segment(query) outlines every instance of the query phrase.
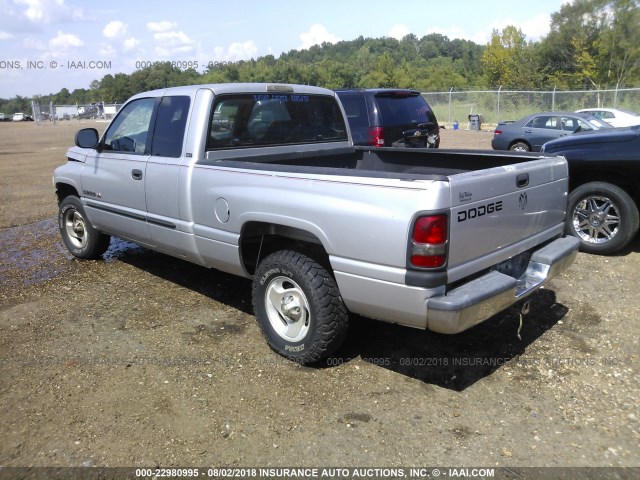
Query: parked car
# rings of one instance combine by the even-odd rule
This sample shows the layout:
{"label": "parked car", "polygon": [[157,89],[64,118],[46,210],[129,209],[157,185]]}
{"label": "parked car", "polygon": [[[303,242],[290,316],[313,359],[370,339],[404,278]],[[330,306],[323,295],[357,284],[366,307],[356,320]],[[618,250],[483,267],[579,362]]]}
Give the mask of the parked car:
{"label": "parked car", "polygon": [[508,150],[524,152],[533,151],[540,151],[541,146],[548,141],[568,135],[578,131],[589,131],[612,127],[608,124],[588,114],[569,112],[544,112],[527,116],[517,121],[509,123],[499,123],[494,132],[494,136],[492,140],[492,148],[496,150]]}
{"label": "parked car", "polygon": [[15,121],[24,121],[25,119],[25,114],[20,112],[16,113],[14,113],[12,120]]}
{"label": "parked car", "polygon": [[596,132],[581,133],[546,143],[541,150],[546,154],[555,154],[564,156],[568,160],[570,180],[570,190],[568,212],[567,232],[581,240],[581,250],[597,254],[610,254],[621,250],[635,238],[639,229],[640,183],[640,126],[633,127],[604,129]]}
{"label": "parked car", "polygon": [[588,113],[605,122],[614,127],[625,127],[629,126],[640,125],[640,114],[628,110],[607,108],[590,108],[586,109],[577,110],[577,112]]}
{"label": "parked car", "polygon": [[436,117],[431,108],[418,91],[402,89],[349,89],[336,92],[346,112],[353,139],[355,145],[366,145],[380,147],[418,147],[437,148],[440,142],[439,127]]}
{"label": "parked car", "polygon": [[5,121],[5,117],[4,113],[0,113],[0,121]]}
{"label": "parked car", "polygon": [[77,110],[79,118],[88,119],[95,119],[100,117],[98,105],[91,104],[89,105],[79,106]]}

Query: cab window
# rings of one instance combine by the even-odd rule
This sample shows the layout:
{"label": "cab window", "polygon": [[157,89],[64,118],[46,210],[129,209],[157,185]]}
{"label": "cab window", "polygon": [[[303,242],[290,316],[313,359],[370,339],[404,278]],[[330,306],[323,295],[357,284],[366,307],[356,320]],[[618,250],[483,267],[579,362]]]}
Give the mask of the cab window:
{"label": "cab window", "polygon": [[154,108],[156,102],[156,98],[142,98],[129,103],[122,108],[113,122],[109,127],[105,135],[103,150],[135,154],[148,154],[149,136],[150,126]]}
{"label": "cab window", "polygon": [[282,93],[276,94],[255,94],[225,95],[216,98],[211,119],[207,145],[207,150],[224,149],[239,147],[270,146],[303,143],[317,143],[347,140],[346,130],[343,117],[337,103],[333,97]]}
{"label": "cab window", "polygon": [[188,113],[190,102],[190,97],[186,96],[167,96],[162,98],[158,110],[153,136],[151,155],[177,158],[181,156]]}

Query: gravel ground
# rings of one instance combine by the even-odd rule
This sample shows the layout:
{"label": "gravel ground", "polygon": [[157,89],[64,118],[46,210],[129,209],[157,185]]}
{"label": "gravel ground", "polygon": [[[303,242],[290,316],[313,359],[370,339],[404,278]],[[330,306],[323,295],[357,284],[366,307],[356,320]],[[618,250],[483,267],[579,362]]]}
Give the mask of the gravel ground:
{"label": "gravel ground", "polygon": [[[0,124],[0,418],[3,434],[0,450],[0,466],[373,466],[470,466],[501,467],[547,466],[640,467],[639,385],[640,240],[618,256],[602,257],[580,254],[570,270],[533,296],[533,311],[521,321],[517,311],[508,311],[458,336],[444,336],[354,317],[345,347],[322,367],[300,367],[274,354],[267,346],[251,313],[250,282],[203,268],[114,239],[104,261],[74,261],[62,247],[55,220],[56,206],[50,179],[53,168],[64,162],[64,149],[72,143],[77,122],[56,125]],[[442,147],[490,149],[491,132],[444,131]]]}

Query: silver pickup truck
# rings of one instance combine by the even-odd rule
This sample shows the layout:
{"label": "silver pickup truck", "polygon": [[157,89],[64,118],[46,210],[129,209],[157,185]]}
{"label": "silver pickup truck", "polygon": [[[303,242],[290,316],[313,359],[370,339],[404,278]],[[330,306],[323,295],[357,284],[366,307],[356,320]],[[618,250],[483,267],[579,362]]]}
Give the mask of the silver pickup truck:
{"label": "silver pickup truck", "polygon": [[124,105],[100,138],[95,128],[81,129],[68,153],[68,162],[56,169],[53,179],[59,203],[59,228],[66,247],[79,259],[97,258],[107,250],[111,234],[198,264],[253,279],[253,306],[260,326],[270,346],[284,356],[304,364],[316,362],[334,353],[346,336],[349,313],[442,333],[457,333],[474,326],[525,297],[572,264],[578,249],[578,239],[563,236],[567,199],[567,163],[562,157],[526,157],[492,152],[354,147],[342,106],[333,91],[307,86],[263,84],[222,84],[171,88],[138,94]]}

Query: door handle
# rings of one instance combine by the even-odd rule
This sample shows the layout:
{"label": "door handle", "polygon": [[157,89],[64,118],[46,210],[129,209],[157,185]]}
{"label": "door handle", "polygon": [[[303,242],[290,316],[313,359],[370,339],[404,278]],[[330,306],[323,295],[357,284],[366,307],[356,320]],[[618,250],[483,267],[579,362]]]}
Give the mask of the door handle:
{"label": "door handle", "polygon": [[137,169],[133,169],[131,173],[132,173],[132,178],[135,180],[142,180],[143,174],[141,170]]}
{"label": "door handle", "polygon": [[516,184],[518,188],[522,188],[526,187],[529,183],[529,175],[526,173],[522,173],[524,174],[519,174],[516,179]]}

